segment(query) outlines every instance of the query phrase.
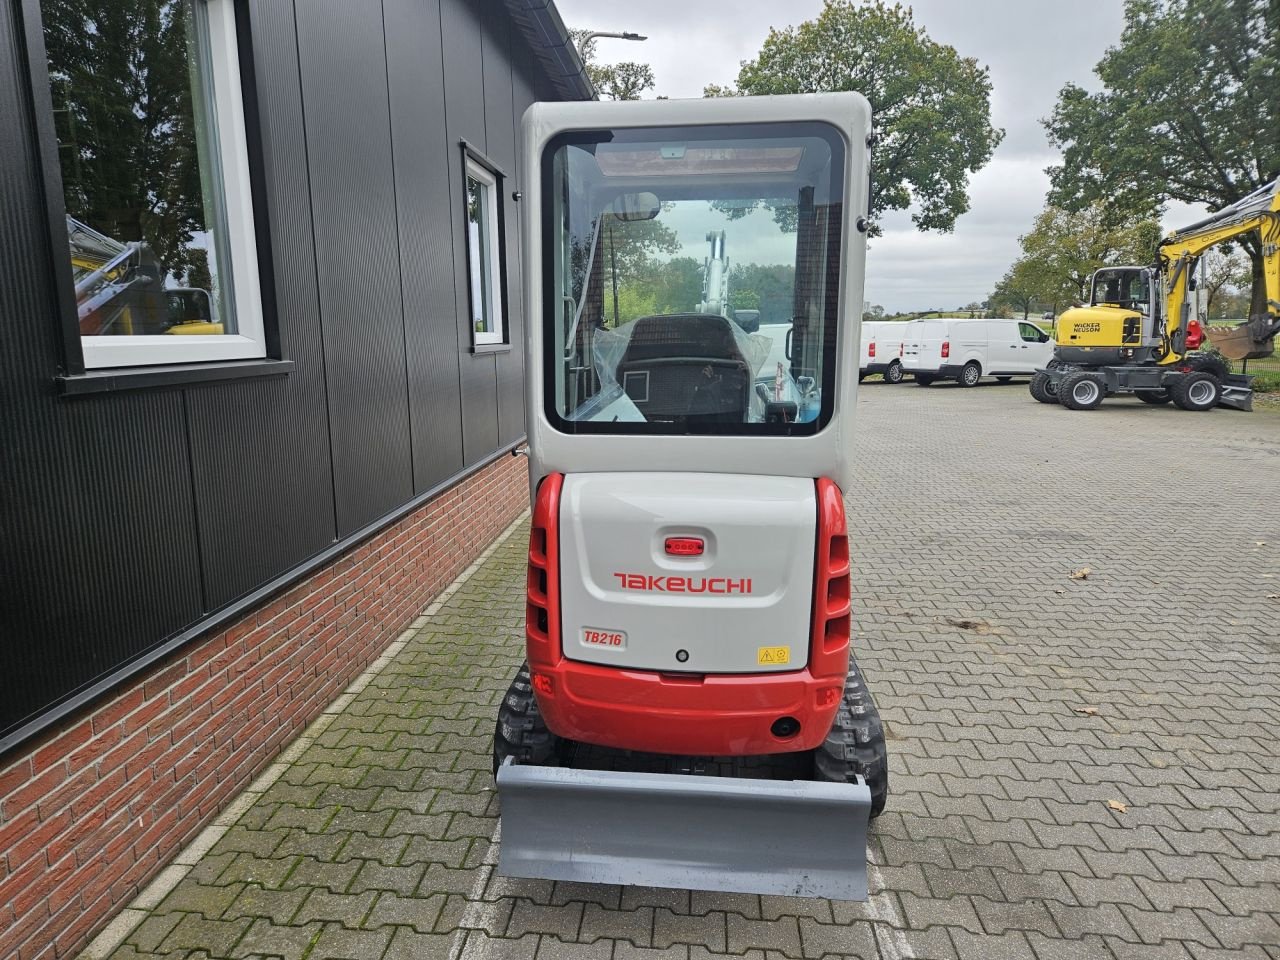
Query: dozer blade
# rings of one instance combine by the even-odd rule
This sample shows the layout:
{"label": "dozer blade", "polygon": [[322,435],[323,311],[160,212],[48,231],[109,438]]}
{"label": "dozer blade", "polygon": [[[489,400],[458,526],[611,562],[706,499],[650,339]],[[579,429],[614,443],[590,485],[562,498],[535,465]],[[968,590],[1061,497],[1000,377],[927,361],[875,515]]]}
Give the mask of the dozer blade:
{"label": "dozer blade", "polygon": [[498,873],[504,876],[864,901],[867,897],[866,838],[871,799],[867,785],[587,770],[516,765],[509,761],[497,771],[502,827]]}
{"label": "dozer blade", "polygon": [[1235,374],[1229,374],[1223,384],[1221,393],[1217,405],[1248,412],[1252,410],[1253,391],[1250,387],[1254,377]]}

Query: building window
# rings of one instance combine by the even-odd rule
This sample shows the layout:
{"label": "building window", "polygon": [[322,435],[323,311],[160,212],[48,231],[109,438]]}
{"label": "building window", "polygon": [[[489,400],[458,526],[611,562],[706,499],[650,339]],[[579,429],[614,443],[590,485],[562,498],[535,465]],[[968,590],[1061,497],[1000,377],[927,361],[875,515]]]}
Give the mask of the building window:
{"label": "building window", "polygon": [[82,355],[87,368],[265,357],[265,349],[233,0],[86,0],[40,0]]}
{"label": "building window", "polygon": [[503,288],[503,242],[501,229],[499,176],[469,156],[465,160],[467,224],[468,277],[470,320],[474,346],[505,344],[506,334]]}

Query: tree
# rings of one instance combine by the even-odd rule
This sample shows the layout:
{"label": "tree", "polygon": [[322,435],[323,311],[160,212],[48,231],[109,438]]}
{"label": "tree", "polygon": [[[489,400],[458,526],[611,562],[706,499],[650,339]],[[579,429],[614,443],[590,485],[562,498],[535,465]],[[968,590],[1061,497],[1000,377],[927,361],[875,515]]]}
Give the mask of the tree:
{"label": "tree", "polygon": [[79,0],[45,0],[41,7],[67,214],[120,241],[145,241],[172,277],[192,283],[210,283],[207,250],[191,245],[195,234],[206,229],[197,145],[197,104],[193,104],[186,5],[176,0],[141,0],[132,4],[85,4]]}
{"label": "tree", "polygon": [[[1071,83],[1064,87],[1051,117],[1044,122],[1052,142],[1063,148],[1063,164],[1050,169],[1053,203],[1075,210],[1097,201],[1107,201],[1113,219],[1150,214],[1170,199],[1220,209],[1280,176],[1280,7],[1274,0],[1128,0],[1125,9],[1126,25],[1118,46],[1108,49],[1095,69],[1104,88],[1094,95]],[[1252,238],[1241,241],[1253,259],[1254,313],[1266,310],[1259,244]]]}
{"label": "tree", "polygon": [[934,41],[914,23],[911,8],[876,0],[863,4],[848,0],[826,0],[817,19],[780,30],[771,29],[756,59],[742,62],[735,90],[714,84],[704,89],[705,96],[758,95],[857,90],[870,100],[875,141],[875,170],[870,207],[872,219],[887,211],[916,206],[912,219],[920,229],[953,230],[957,217],[968,209],[967,176],[984,166],[1004,134],[990,123],[991,84],[987,70],[951,47]]}
{"label": "tree", "polygon": [[648,64],[632,61],[626,61],[613,64],[600,64],[596,58],[596,39],[582,41],[591,31],[583,27],[568,30],[578,48],[589,78],[599,93],[610,100],[639,100],[645,91],[653,89],[656,83],[652,69]]}
{"label": "tree", "polygon": [[1013,264],[993,290],[990,301],[997,309],[1006,307],[1021,312],[1023,320],[1027,320],[1030,312],[1038,302],[1044,302],[1043,295],[1045,285],[1045,278],[1038,274],[1033,263],[1024,258]]}
{"label": "tree", "polygon": [[789,321],[794,312],[794,297],[795,269],[793,264],[776,264],[736,263],[731,266],[729,276],[729,286],[731,302],[746,297],[748,293],[754,294],[755,304],[752,308],[760,310],[760,320],[761,324],[782,323]]}
{"label": "tree", "polygon": [[1014,265],[1019,285],[1035,292],[1036,298],[1046,305],[1052,304],[1054,312],[1062,302],[1087,300],[1089,279],[1094,270],[1107,265],[1130,264],[1148,264],[1153,261],[1160,236],[1159,223],[1153,219],[1144,219],[1128,226],[1112,224],[1105,204],[1096,203],[1076,212],[1049,206],[1037,217],[1032,230],[1018,239],[1024,254]]}
{"label": "tree", "polygon": [[743,95],[731,86],[726,86],[718,84],[709,84],[703,87],[703,98],[727,97]]}
{"label": "tree", "polygon": [[1221,309],[1230,292],[1243,287],[1247,289],[1252,278],[1250,264],[1233,249],[1228,246],[1209,251],[1202,256],[1203,276],[1199,283],[1199,288],[1204,293],[1206,315],[1212,318],[1215,304]]}

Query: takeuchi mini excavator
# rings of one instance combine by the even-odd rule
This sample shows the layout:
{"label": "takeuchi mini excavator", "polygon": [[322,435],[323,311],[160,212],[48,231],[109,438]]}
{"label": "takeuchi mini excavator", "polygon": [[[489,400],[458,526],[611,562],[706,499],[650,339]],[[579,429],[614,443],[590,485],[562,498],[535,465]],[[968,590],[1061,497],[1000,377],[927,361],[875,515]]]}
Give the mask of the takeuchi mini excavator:
{"label": "takeuchi mini excavator", "polygon": [[[699,100],[534,104],[523,120],[528,449],[533,508],[527,570],[527,655],[499,708],[493,759],[502,811],[499,873],[512,876],[855,899],[866,897],[866,830],[887,799],[888,773],[882,724],[850,651],[850,549],[843,498],[850,490],[869,179],[870,108],[857,93]],[[734,295],[759,306],[757,333],[746,330],[724,306],[725,243],[739,252]]]}
{"label": "takeuchi mini excavator", "polygon": [[[1159,244],[1157,265],[1150,267],[1125,266],[1100,269],[1092,275],[1090,305],[1065,311],[1058,320],[1054,361],[1048,370],[1037,372],[1030,385],[1032,396],[1044,403],[1058,402],[1071,410],[1094,410],[1107,395],[1130,392],[1151,405],[1172,402],[1186,411],[1205,411],[1221,405],[1249,411],[1252,405],[1251,377],[1230,373],[1224,360],[1211,353],[1195,353],[1208,339],[1227,360],[1248,360],[1273,354],[1275,337],[1280,331],[1280,183],[1279,179],[1205,219],[1175,232]],[[1193,312],[1197,263],[1211,247],[1255,233],[1261,244],[1268,311],[1235,328],[1211,328]]]}

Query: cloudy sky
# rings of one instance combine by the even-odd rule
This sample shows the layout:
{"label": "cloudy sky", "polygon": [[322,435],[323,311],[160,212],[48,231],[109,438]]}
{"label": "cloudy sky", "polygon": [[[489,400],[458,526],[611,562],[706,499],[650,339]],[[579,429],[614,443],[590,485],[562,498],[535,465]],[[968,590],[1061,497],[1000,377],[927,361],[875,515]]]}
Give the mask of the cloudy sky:
{"label": "cloudy sky", "polygon": [[[951,234],[917,232],[905,211],[891,214],[882,221],[884,235],[871,243],[867,266],[866,299],[891,311],[956,306],[984,299],[1019,251],[1017,237],[1028,231],[1043,205],[1049,181],[1043,169],[1059,160],[1038,121],[1051,113],[1058,92],[1067,81],[1097,89],[1092,69],[1106,49],[1118,41],[1123,21],[1121,0],[1077,0],[1070,4],[1040,0],[913,0],[915,19],[933,38],[990,67],[993,123],[1007,132],[991,161],[970,180],[970,208]],[[565,22],[572,27],[642,33],[650,39],[642,43],[603,39],[596,45],[600,61],[645,60],[653,66],[658,88],[645,96],[698,97],[707,83],[735,84],[740,61],[755,57],[771,26],[782,27],[816,17],[822,0],[737,0],[709,3],[696,0],[555,0]],[[1174,223],[1196,218],[1183,209],[1168,211]]]}

